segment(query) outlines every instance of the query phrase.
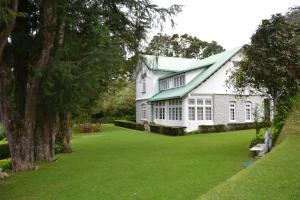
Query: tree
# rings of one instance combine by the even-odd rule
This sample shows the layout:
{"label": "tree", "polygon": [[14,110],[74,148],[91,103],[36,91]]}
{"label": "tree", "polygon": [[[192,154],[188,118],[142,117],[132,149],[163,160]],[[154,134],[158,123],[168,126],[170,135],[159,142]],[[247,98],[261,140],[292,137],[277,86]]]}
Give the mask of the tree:
{"label": "tree", "polygon": [[98,101],[97,105],[94,109],[94,113],[103,116],[110,118],[134,118],[135,116],[135,82],[130,80],[117,79],[117,80],[112,81],[107,90],[107,91],[103,93]]}
{"label": "tree", "polygon": [[[93,94],[90,90],[91,86],[96,85],[96,89],[106,85],[102,82],[111,76],[109,63],[115,63],[117,57],[122,60],[122,55],[117,55],[112,52],[116,47],[138,53],[139,43],[156,20],[162,22],[175,15],[181,10],[181,6],[174,5],[168,9],[159,7],[148,0],[123,0],[119,1],[101,0],[88,1],[82,0],[59,1],[55,0],[3,0],[0,4],[0,114],[8,140],[11,152],[13,168],[14,171],[21,171],[33,168],[34,161],[52,161],[55,136],[57,117],[61,120],[59,124],[64,124],[68,115],[76,106],[80,107],[93,100]],[[49,105],[42,104],[45,98],[53,100]],[[53,86],[61,87],[60,91],[53,92]],[[83,94],[88,94],[86,98],[79,98]],[[101,74],[94,72],[98,70],[104,70]],[[74,85],[77,79],[80,84]],[[85,77],[90,74],[90,79]],[[105,76],[108,72],[110,76]]]}
{"label": "tree", "polygon": [[153,37],[145,51],[146,54],[160,55],[163,56],[176,57],[193,58],[202,59],[210,56],[224,51],[225,49],[221,46],[215,41],[210,42],[202,41],[196,37],[191,36],[187,34],[184,34],[180,36],[177,34],[173,34],[172,36],[166,35],[158,34]]}
{"label": "tree", "polygon": [[290,8],[289,12],[286,14],[288,22],[292,24],[296,27],[296,32],[297,36],[295,37],[295,41],[300,47],[300,6],[295,6],[297,7]]}
{"label": "tree", "polygon": [[262,94],[269,96],[273,101],[275,108],[278,106],[279,102],[295,94],[296,90],[297,92],[300,75],[299,71],[300,67],[300,52],[298,47],[293,40],[296,34],[295,26],[287,22],[287,18],[279,14],[271,16],[272,18],[268,20],[263,20],[256,32],[251,38],[251,44],[245,46],[243,51],[244,53],[244,57],[240,64],[240,67],[233,71],[229,81],[239,93],[243,93],[248,88],[256,90]]}

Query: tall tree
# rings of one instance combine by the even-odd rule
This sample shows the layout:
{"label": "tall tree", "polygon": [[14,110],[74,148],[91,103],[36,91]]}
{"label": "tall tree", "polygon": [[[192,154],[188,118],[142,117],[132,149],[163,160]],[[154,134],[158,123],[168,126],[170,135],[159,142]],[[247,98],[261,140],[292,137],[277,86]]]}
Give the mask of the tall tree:
{"label": "tall tree", "polygon": [[300,74],[300,49],[294,41],[296,34],[296,27],[288,22],[286,17],[279,14],[271,16],[273,17],[268,20],[263,20],[256,32],[251,38],[251,44],[244,47],[244,57],[238,69],[233,72],[230,78],[230,82],[235,87],[237,91],[242,93],[247,88],[252,88],[272,98],[276,109],[279,102],[295,94],[299,86]]}
{"label": "tall tree", "polygon": [[[73,105],[82,105],[82,102],[87,102],[89,98],[77,98],[87,92],[90,98],[93,94],[86,91],[76,93],[76,91],[86,89],[85,85],[99,85],[103,84],[104,77],[108,78],[104,74],[109,72],[111,65],[116,57],[112,51],[117,45],[122,49],[127,49],[133,52],[138,52],[139,44],[153,23],[157,20],[161,22],[175,15],[180,11],[181,7],[176,5],[167,9],[158,7],[149,0],[123,0],[119,1],[97,0],[92,1],[82,0],[65,0],[61,1],[53,0],[3,0],[0,4],[0,114],[9,143],[14,171],[22,171],[32,168],[34,160],[48,161],[53,159],[53,152],[57,118],[59,114],[65,121],[67,114],[73,109],[68,108],[66,101]],[[59,109],[53,110],[51,106],[40,103],[45,97],[51,98]],[[53,85],[64,88],[57,92],[53,92]],[[101,74],[94,73],[96,69],[106,71]],[[73,85],[76,81],[80,82],[79,86]],[[64,79],[60,81],[57,75],[60,75]],[[90,74],[91,79],[85,78]],[[118,41],[113,45],[113,41]]]}
{"label": "tall tree", "polygon": [[146,48],[145,53],[147,54],[151,54],[165,56],[176,57],[193,58],[202,59],[210,56],[224,51],[225,49],[215,41],[209,42],[203,41],[195,37],[185,34],[179,36],[178,34],[174,34],[171,36],[167,35],[157,34],[152,39],[149,44]]}

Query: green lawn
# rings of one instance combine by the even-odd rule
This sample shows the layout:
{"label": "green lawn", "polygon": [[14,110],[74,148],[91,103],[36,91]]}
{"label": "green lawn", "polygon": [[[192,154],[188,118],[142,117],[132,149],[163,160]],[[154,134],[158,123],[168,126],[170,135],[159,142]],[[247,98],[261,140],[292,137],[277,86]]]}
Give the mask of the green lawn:
{"label": "green lawn", "polygon": [[195,199],[215,186],[229,178],[244,168],[243,163],[250,160],[248,150],[249,141],[255,136],[254,130],[212,134],[195,135],[180,137],[174,137],[145,133],[117,127],[110,125],[104,125],[102,134],[76,135],[72,142],[74,152],[70,154],[61,154],[57,162],[40,166],[39,170],[17,174],[4,181],[0,181],[0,199],[7,199],[81,199],[114,199],[143,199],[156,200],[163,199],[182,200]]}
{"label": "green lawn", "polygon": [[289,200],[296,200],[300,199],[300,100],[291,114],[284,127],[279,139],[280,144],[275,147],[271,152],[259,160],[252,166],[240,172],[231,178],[219,185],[198,199],[205,200],[215,200],[219,199],[226,200],[249,200],[256,199]]}

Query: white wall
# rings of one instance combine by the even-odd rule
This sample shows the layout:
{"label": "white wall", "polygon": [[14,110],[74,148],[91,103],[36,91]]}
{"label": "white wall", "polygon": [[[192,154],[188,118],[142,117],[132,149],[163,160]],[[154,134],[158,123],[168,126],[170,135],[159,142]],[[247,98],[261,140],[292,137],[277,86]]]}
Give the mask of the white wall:
{"label": "white wall", "polygon": [[216,72],[207,80],[204,82],[194,90],[193,89],[193,93],[204,94],[214,94],[212,93],[219,94],[234,94],[234,92],[232,89],[228,89],[226,85],[226,80],[228,80],[229,74],[226,73],[234,69],[234,65],[232,61],[239,61],[242,59],[242,55],[243,54],[239,53],[232,58],[223,66]]}
{"label": "white wall", "polygon": [[[151,98],[154,95],[159,92],[159,86],[158,81],[159,77],[161,77],[167,74],[168,74],[168,72],[156,71],[149,70],[145,64],[143,63],[142,63],[137,67],[140,68],[136,76],[136,100],[142,100]],[[143,93],[143,81],[141,77],[141,76],[144,72],[145,73],[147,74],[146,79],[146,93]]]}
{"label": "white wall", "polygon": [[[195,120],[189,120],[189,116],[188,109],[189,105],[188,104],[188,99],[191,98],[211,98],[213,102],[212,95],[202,95],[200,94],[196,96],[191,96],[193,95],[189,94],[184,98],[183,102],[184,112],[184,126],[188,127],[186,129],[187,132],[193,131],[198,129],[199,125],[213,125],[214,123],[213,113],[214,111],[214,107],[212,107],[212,120],[197,120],[197,116]],[[196,108],[196,105],[195,106]]]}
{"label": "white wall", "polygon": [[192,80],[203,71],[204,71],[204,68],[200,68],[200,69],[189,71],[185,73],[185,80],[186,84],[187,84]]}

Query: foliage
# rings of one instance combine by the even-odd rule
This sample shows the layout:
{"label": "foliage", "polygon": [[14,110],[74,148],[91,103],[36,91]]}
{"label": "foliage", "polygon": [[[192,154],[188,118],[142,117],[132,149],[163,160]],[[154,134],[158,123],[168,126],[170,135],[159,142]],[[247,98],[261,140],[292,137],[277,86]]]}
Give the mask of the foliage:
{"label": "foliage", "polygon": [[281,142],[266,156],[262,158],[258,162],[235,175],[226,181],[215,187],[199,198],[201,200],[207,200],[222,199],[226,200],[237,199],[300,199],[300,193],[299,189],[300,185],[299,181],[300,177],[300,173],[296,173],[300,170],[300,162],[299,158],[300,154],[300,120],[299,116],[300,110],[300,99],[298,95],[294,103],[297,105],[289,114],[291,116],[296,116],[290,118],[285,124],[281,134],[285,136]]}
{"label": "foliage", "polygon": [[146,133],[118,127],[111,125],[104,125],[102,134],[76,134],[72,144],[74,154],[60,154],[58,162],[41,165],[41,170],[24,172],[12,177],[7,181],[0,181],[0,187],[1,199],[58,199],[62,200],[67,199],[77,200],[88,199],[99,199],[103,200],[116,199],[128,200],[145,198],[154,200],[169,199],[176,200],[195,199],[217,185],[243,169],[242,163],[249,159],[247,146],[254,133],[253,130],[211,135],[206,134],[183,137],[170,137],[158,134]]}
{"label": "foliage", "polygon": [[3,127],[1,123],[0,124],[0,141],[5,138],[4,128]]}
{"label": "foliage", "polygon": [[2,159],[9,158],[10,156],[10,151],[8,141],[7,142],[6,138],[0,141],[0,159]]}
{"label": "foliage", "polygon": [[224,51],[225,49],[221,46],[215,41],[209,42],[203,41],[195,37],[191,36],[187,34],[180,35],[176,34],[171,35],[173,36],[158,34],[153,37],[145,51],[146,54],[165,56],[174,57],[193,58],[202,59],[210,56]]}
{"label": "foliage", "polygon": [[12,162],[10,158],[6,159],[4,159],[0,160],[0,169],[1,167],[3,171],[11,170],[12,168]]}
{"label": "foliage", "polygon": [[[43,97],[41,98],[41,102],[47,109],[58,113],[61,112],[70,112],[75,115],[79,115],[82,113],[90,113],[90,109],[99,96],[101,90],[104,90],[113,77],[117,75],[122,65],[124,54],[120,48],[118,43],[110,38],[107,28],[96,26],[81,34],[74,34],[66,35],[66,45],[55,54],[54,58],[49,62],[52,66],[48,74],[44,79],[43,84]],[[81,45],[77,45],[79,41]]]}
{"label": "foliage", "polygon": [[100,97],[96,105],[93,109],[94,114],[94,118],[99,118],[104,120],[108,118],[117,119],[126,119],[135,118],[135,82],[130,80],[119,79],[111,81],[106,91],[100,94]]}
{"label": "foliage", "polygon": [[138,130],[144,131],[144,127],[143,124],[140,124],[135,122],[123,120],[115,120],[114,123],[115,126],[119,126],[121,127],[133,129]]}
{"label": "foliage", "polygon": [[64,148],[63,144],[59,143],[55,143],[55,149],[54,147],[55,153],[56,154],[64,153]]}
{"label": "foliage", "polygon": [[295,38],[295,42],[300,46],[300,6],[298,6],[290,8],[289,12],[286,15],[289,22],[290,23],[294,25],[295,25],[296,29],[296,34],[297,34]]}
{"label": "foliage", "polygon": [[286,17],[279,14],[277,15],[273,15],[271,19],[267,20],[263,20],[256,32],[251,38],[251,44],[244,47],[244,57],[239,67],[232,74],[229,81],[239,93],[243,93],[247,89],[253,89],[272,98],[275,105],[277,108],[278,102],[293,96],[297,90],[300,77],[300,50],[293,40],[296,34],[295,26],[288,23]]}
{"label": "foliage", "polygon": [[168,126],[153,124],[149,124],[150,128],[150,131],[156,133],[158,133],[171,136],[181,136],[185,135],[185,127],[179,126]]}

